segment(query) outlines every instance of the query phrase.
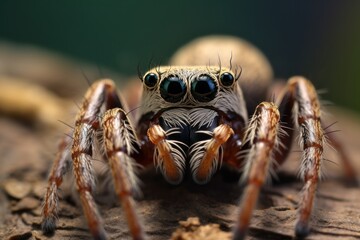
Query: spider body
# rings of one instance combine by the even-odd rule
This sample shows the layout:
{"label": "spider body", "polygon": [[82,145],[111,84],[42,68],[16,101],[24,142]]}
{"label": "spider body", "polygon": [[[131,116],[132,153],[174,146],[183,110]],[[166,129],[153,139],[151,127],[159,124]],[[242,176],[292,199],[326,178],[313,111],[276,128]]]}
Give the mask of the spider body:
{"label": "spider body", "polygon": [[[44,202],[42,227],[45,232],[54,232],[57,210],[57,192],[68,165],[72,164],[77,188],[85,215],[91,232],[95,239],[106,239],[106,234],[92,194],[95,188],[95,178],[92,163],[93,148],[98,147],[94,143],[101,132],[100,148],[104,150],[104,159],[109,163],[116,192],[129,224],[130,233],[134,239],[146,239],[145,233],[137,215],[133,195],[138,188],[138,176],[137,165],[149,166],[153,164],[170,184],[179,184],[188,171],[197,184],[207,183],[222,164],[241,173],[246,185],[239,208],[239,214],[234,227],[234,239],[244,238],[261,187],[274,163],[281,164],[286,158],[291,146],[294,127],[299,129],[303,154],[301,175],[305,182],[299,207],[295,231],[297,236],[306,236],[309,232],[309,222],[319,175],[325,138],[321,124],[319,103],[316,92],[311,82],[302,77],[292,77],[275,103],[263,102],[258,105],[249,121],[246,102],[238,80],[240,74],[229,68],[218,66],[164,66],[149,70],[142,78],[142,95],[139,105],[139,117],[134,121],[128,113],[125,102],[118,96],[114,83],[110,80],[101,80],[96,82],[88,89],[82,107],[76,118],[75,126],[72,138],[66,137],[60,145],[60,149],[50,174],[48,187]],[[71,161],[69,157],[68,145],[71,145]]]}

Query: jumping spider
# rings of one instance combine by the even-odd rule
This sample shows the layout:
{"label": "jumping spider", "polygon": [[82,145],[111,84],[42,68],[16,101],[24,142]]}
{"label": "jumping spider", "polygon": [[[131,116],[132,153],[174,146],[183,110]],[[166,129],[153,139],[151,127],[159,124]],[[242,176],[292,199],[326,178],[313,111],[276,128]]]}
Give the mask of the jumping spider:
{"label": "jumping spider", "polygon": [[[132,120],[124,101],[119,96],[112,80],[101,80],[93,83],[86,93],[80,110],[77,116],[72,137],[65,137],[60,145],[60,149],[51,171],[43,208],[43,217],[42,228],[45,233],[55,231],[58,198],[57,193],[68,165],[72,164],[78,193],[91,233],[95,239],[106,239],[106,233],[92,194],[95,187],[95,179],[92,161],[92,155],[96,147],[103,149],[104,156],[111,170],[115,190],[125,213],[133,239],[146,239],[143,227],[140,223],[133,198],[134,190],[138,189],[137,172],[137,165],[148,166],[152,164],[160,170],[166,181],[172,184],[181,184],[186,171],[190,172],[195,183],[206,184],[222,164],[243,173],[242,177],[246,184],[240,204],[240,211],[235,223],[233,239],[241,239],[245,237],[260,189],[273,166],[278,166],[284,162],[290,150],[295,128],[300,130],[300,143],[303,153],[300,172],[305,183],[301,193],[295,230],[297,236],[303,237],[309,234],[309,222],[319,178],[325,140],[325,136],[320,117],[320,106],[317,94],[311,82],[301,76],[293,77],[285,84],[283,93],[274,102],[260,102],[250,120],[242,91],[247,91],[238,84],[239,72],[226,67],[216,66],[162,66],[150,70],[141,78],[143,89],[137,122]],[[100,133],[102,133],[99,145],[94,144]],[[68,145],[71,145],[71,162],[69,155]]]}

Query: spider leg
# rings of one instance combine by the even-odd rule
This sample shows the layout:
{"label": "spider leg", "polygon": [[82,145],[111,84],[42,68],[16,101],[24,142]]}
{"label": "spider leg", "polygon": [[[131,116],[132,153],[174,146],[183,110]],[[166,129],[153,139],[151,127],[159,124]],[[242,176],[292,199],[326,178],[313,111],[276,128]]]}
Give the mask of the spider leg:
{"label": "spider leg", "polygon": [[290,147],[284,145],[290,145],[293,133],[293,125],[297,126],[300,131],[300,144],[303,151],[303,155],[301,164],[300,175],[305,183],[301,195],[301,199],[299,203],[298,213],[298,217],[296,222],[295,231],[296,236],[300,237],[304,237],[308,235],[310,230],[309,225],[311,215],[314,203],[315,194],[320,175],[320,168],[323,157],[323,146],[325,141],[323,129],[321,125],[320,114],[320,106],[317,94],[315,89],[311,82],[302,77],[293,77],[289,79],[286,87],[284,96],[278,100],[281,102],[279,108],[282,116],[281,123],[287,126],[286,130],[288,135],[281,138],[282,143],[278,152],[275,158],[280,163],[284,160],[289,151]]}
{"label": "spider leg", "polygon": [[[86,93],[80,110],[76,118],[72,140],[67,140],[72,142],[71,153],[73,168],[77,189],[79,193],[82,206],[86,218],[91,232],[95,239],[106,239],[106,234],[92,194],[95,188],[95,178],[92,164],[93,144],[96,137],[96,133],[100,128],[100,117],[103,112],[104,103],[107,110],[116,107],[123,107],[117,94],[114,83],[110,80],[101,80],[91,85]],[[49,180],[49,185],[48,189],[50,188],[45,196],[45,201],[43,213],[43,222],[42,224],[44,232],[50,232],[54,230],[55,224],[56,209],[52,210],[51,206],[56,199],[51,200],[51,196],[55,194],[57,189],[61,183],[62,175],[58,174],[54,180]],[[67,152],[64,147],[60,146],[59,156],[53,166],[52,172],[57,172],[61,170],[61,164],[65,161]],[[57,184],[53,185],[54,181]]]}
{"label": "spider leg", "polygon": [[264,102],[258,105],[252,118],[250,121],[248,128],[245,134],[245,143],[243,143],[249,147],[248,153],[245,160],[246,162],[243,178],[246,182],[246,186],[241,200],[237,222],[234,228],[234,234],[233,239],[236,240],[244,239],[249,225],[253,210],[257,201],[260,189],[265,181],[269,171],[270,165],[273,155],[273,151],[276,147],[280,117],[278,109],[273,103]]}
{"label": "spider leg", "polygon": [[73,166],[77,189],[79,194],[84,213],[88,223],[90,231],[95,239],[106,239],[106,233],[103,227],[102,221],[92,194],[95,189],[95,176],[92,162],[93,144],[95,137],[95,133],[100,127],[100,118],[102,106],[106,103],[106,108],[108,109],[117,106],[121,106],[120,101],[117,96],[115,86],[113,82],[108,80],[103,80],[93,83],[85,95],[84,101],[79,113],[76,118],[73,136],[72,152]]}
{"label": "spider leg", "polygon": [[136,151],[136,147],[137,142],[135,134],[125,113],[122,109],[117,108],[106,111],[102,123],[104,131],[104,143],[107,154],[115,188],[117,194],[127,218],[131,234],[134,240],[141,240],[146,238],[143,229],[135,210],[135,204],[133,198],[133,194],[137,189],[137,179],[135,174],[136,168],[136,163],[133,158],[130,157],[133,152]]}
{"label": "spider leg", "polygon": [[[276,158],[279,165],[286,160],[286,157],[292,148],[286,147],[291,145],[293,137],[294,131],[294,120],[293,115],[294,103],[295,99],[293,94],[290,94],[290,90],[286,90],[288,94],[285,94],[281,97],[275,97],[278,99],[279,109],[281,113],[281,121],[282,129],[288,134],[279,136],[281,138],[282,146],[280,145],[281,151],[276,152],[277,157]],[[330,128],[332,125],[328,126],[324,123],[324,119],[321,119],[321,125],[328,144],[329,143],[333,149],[335,149],[341,160],[341,164],[343,165],[344,174],[349,183],[353,183],[357,184],[357,176],[349,156],[345,150],[344,145],[339,140],[336,135],[332,134]],[[277,92],[282,91],[279,89],[288,89],[285,83],[276,84],[277,88]]]}
{"label": "spider leg", "polygon": [[42,224],[41,226],[44,232],[49,233],[54,232],[56,225],[55,223],[57,218],[58,206],[58,201],[59,197],[57,192],[63,180],[63,176],[67,173],[71,166],[70,151],[69,147],[71,143],[72,138],[66,135],[62,140],[59,145],[57,154],[50,173],[48,180],[48,185],[46,193],[44,197],[43,205],[42,210]]}

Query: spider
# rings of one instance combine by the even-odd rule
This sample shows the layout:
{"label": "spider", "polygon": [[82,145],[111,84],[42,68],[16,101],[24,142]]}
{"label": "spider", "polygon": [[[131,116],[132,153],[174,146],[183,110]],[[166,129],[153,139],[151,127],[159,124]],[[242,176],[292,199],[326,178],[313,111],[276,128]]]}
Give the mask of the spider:
{"label": "spider", "polygon": [[[95,178],[92,163],[92,153],[100,147],[111,170],[115,190],[127,219],[130,232],[133,239],[147,239],[137,213],[133,197],[138,188],[138,165],[146,166],[155,165],[169,184],[180,184],[185,176],[191,176],[196,184],[206,184],[222,164],[242,173],[242,179],[246,183],[233,232],[233,239],[241,239],[245,237],[260,190],[270,172],[285,161],[290,150],[295,128],[300,130],[300,143],[303,153],[300,172],[304,183],[299,203],[295,234],[300,237],[308,236],[310,229],[309,224],[323,156],[323,150],[326,139],[321,119],[319,100],[313,84],[302,76],[291,77],[284,87],[282,92],[274,102],[260,102],[249,119],[247,107],[239,79],[241,70],[230,67],[214,66],[160,66],[150,70],[141,77],[142,85],[142,95],[139,105],[139,118],[135,123],[123,99],[118,95],[114,82],[107,79],[94,82],[86,92],[81,108],[76,117],[75,125],[72,137],[65,137],[61,143],[49,177],[47,191],[44,198],[42,228],[44,232],[54,232],[57,215],[58,190],[69,165],[73,165],[73,171],[81,203],[89,228],[94,239],[106,239],[106,233],[92,194],[95,188]],[[67,145],[71,145],[71,163],[69,156]]]}

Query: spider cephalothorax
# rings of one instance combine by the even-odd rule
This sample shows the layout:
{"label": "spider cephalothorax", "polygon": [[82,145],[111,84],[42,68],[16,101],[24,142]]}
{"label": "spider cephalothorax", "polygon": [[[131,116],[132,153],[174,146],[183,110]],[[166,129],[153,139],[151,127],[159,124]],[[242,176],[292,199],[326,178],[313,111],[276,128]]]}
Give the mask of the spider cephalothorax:
{"label": "spider cephalothorax", "polygon": [[[309,232],[309,223],[316,189],[320,173],[325,136],[321,123],[320,107],[317,94],[311,82],[302,77],[292,77],[283,87],[283,92],[275,102],[260,102],[248,122],[247,103],[248,99],[244,99],[242,86],[238,82],[239,75],[228,68],[215,66],[165,66],[155,68],[147,72],[142,78],[142,96],[139,102],[139,116],[134,121],[116,91],[115,84],[110,80],[101,80],[93,83],[86,93],[81,109],[76,118],[74,130],[71,137],[64,138],[51,172],[43,209],[43,230],[47,232],[54,231],[57,212],[57,192],[68,165],[72,164],[77,188],[90,231],[95,239],[106,239],[106,234],[92,194],[95,188],[95,178],[92,164],[93,148],[101,148],[104,160],[108,163],[111,170],[115,190],[123,207],[133,239],[145,239],[146,237],[137,215],[133,198],[134,190],[138,189],[138,165],[158,167],[169,184],[179,184],[185,175],[188,170],[195,182],[202,184],[208,182],[213,174],[222,164],[235,171],[242,172],[246,184],[234,230],[233,239],[242,239],[245,235],[260,190],[271,168],[271,164],[279,165],[284,162],[291,147],[294,129],[298,128],[300,132],[301,145],[303,152],[301,175],[305,182],[299,206],[295,231],[297,236],[306,236]],[[71,162],[69,156],[68,145],[71,145]]]}
{"label": "spider cephalothorax", "polygon": [[[172,183],[179,183],[187,166],[191,169],[194,180],[199,183],[206,183],[222,161],[222,150],[214,149],[214,153],[206,163],[211,165],[200,177],[201,168],[200,163],[210,145],[214,144],[212,138],[215,129],[227,138],[233,133],[233,129],[218,126],[226,121],[231,122],[230,118],[235,116],[242,119],[244,123],[247,122],[247,114],[245,104],[241,90],[236,81],[238,77],[229,69],[216,67],[158,67],[147,72],[143,78],[143,93],[141,103],[141,116],[147,116],[140,121],[158,123],[160,127],[148,132],[151,142],[156,143],[153,135],[162,134],[167,137],[166,147],[170,149],[169,159],[164,158],[164,153],[160,146],[156,146],[154,157],[155,165],[159,167],[166,179]],[[175,164],[176,169],[170,169],[169,163]]]}

